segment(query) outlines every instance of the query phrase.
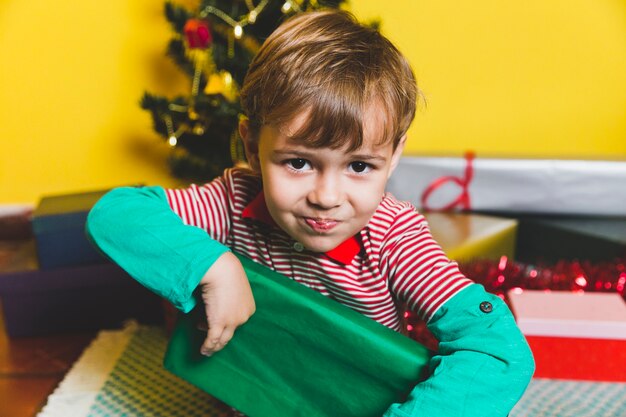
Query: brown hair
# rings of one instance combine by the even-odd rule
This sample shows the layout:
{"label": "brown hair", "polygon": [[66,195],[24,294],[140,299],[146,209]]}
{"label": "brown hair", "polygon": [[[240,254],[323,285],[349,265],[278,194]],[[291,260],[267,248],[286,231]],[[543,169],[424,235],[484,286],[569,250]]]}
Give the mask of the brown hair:
{"label": "brown hair", "polygon": [[384,107],[386,116],[381,144],[393,141],[394,150],[414,118],[418,91],[414,76],[409,64],[393,44],[376,30],[362,25],[348,12],[334,10],[299,14],[286,21],[266,40],[252,62],[244,81],[240,95],[243,112],[248,117],[250,133],[256,139],[263,124],[281,126],[303,112],[308,112],[308,120],[300,130],[291,136],[296,140],[304,140],[309,146],[339,148],[349,144],[349,150],[359,149],[363,140],[363,116],[366,106],[376,103]]}

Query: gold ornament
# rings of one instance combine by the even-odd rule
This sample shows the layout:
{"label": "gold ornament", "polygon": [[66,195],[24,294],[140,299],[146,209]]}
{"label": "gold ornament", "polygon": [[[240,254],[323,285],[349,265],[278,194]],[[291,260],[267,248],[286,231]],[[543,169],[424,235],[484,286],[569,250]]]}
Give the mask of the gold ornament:
{"label": "gold ornament", "polygon": [[192,131],[193,134],[199,136],[203,135],[205,132],[204,126],[200,123],[196,123],[193,128]]}

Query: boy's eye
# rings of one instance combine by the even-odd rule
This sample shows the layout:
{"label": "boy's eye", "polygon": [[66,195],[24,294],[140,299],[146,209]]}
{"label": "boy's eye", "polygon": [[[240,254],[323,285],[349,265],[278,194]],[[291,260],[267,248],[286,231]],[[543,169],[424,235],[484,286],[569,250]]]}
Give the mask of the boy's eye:
{"label": "boy's eye", "polygon": [[291,159],[287,161],[287,165],[291,168],[297,170],[302,170],[307,167],[309,164],[308,160],[298,158],[296,159]]}
{"label": "boy's eye", "polygon": [[351,162],[349,166],[351,171],[355,172],[356,173],[362,173],[367,172],[371,169],[370,165],[364,162],[358,161],[354,162]]}

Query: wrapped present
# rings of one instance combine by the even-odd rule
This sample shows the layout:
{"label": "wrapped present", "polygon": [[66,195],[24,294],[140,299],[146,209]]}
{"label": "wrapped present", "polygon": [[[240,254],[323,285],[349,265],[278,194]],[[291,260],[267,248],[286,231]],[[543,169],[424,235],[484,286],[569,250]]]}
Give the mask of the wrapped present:
{"label": "wrapped present", "polygon": [[535,377],[565,379],[626,382],[626,304],[618,293],[580,293],[564,291],[552,291],[512,290],[507,294],[519,327],[526,337],[535,357],[536,367]]}
{"label": "wrapped present", "polygon": [[503,256],[513,258],[515,251],[517,224],[516,220],[478,214],[454,213],[440,213],[432,212],[425,214],[433,237],[441,246],[448,257],[459,262],[464,262],[476,259],[487,259],[498,260]]}
{"label": "wrapped present", "polygon": [[49,269],[58,267],[79,265],[104,262],[105,259],[87,239],[84,231],[86,219],[89,211],[92,207],[108,190],[101,190],[92,192],[69,194],[43,197],[40,201],[33,214],[32,225],[36,240],[39,265],[41,269]]}
{"label": "wrapped present", "polygon": [[49,334],[99,330],[103,328],[118,328],[125,320],[134,319],[143,323],[162,323],[163,318],[162,302],[160,298],[143,287],[117,266],[111,263],[93,264],[74,267],[64,267],[51,270],[38,270],[35,252],[35,244],[33,240],[28,240],[14,244],[9,253],[11,259],[4,260],[0,274],[0,297],[7,334],[12,337],[39,336]]}
{"label": "wrapped present", "polygon": [[538,261],[557,262],[563,260],[569,260],[610,261],[618,257],[626,257],[626,218],[605,218],[565,216],[518,215],[517,219],[519,223],[516,245],[516,259],[527,262],[534,262]]}
{"label": "wrapped present", "polygon": [[477,158],[469,155],[465,158],[439,157],[403,157],[388,184],[388,190],[401,199],[410,201],[419,207],[432,209],[449,208],[489,212],[507,212],[615,216],[626,216],[626,165],[626,161],[545,160],[537,159],[497,159]]}
{"label": "wrapped present", "polygon": [[203,317],[192,314],[182,316],[173,333],[165,358],[165,367],[170,371],[251,417],[279,416],[284,417],[380,417],[391,403],[402,400],[422,377],[429,359],[429,352],[416,342],[308,288],[250,260],[240,257],[250,281],[256,302],[256,312],[249,321],[239,328],[227,346],[210,357],[204,357],[198,352],[207,332],[198,330],[197,325]]}

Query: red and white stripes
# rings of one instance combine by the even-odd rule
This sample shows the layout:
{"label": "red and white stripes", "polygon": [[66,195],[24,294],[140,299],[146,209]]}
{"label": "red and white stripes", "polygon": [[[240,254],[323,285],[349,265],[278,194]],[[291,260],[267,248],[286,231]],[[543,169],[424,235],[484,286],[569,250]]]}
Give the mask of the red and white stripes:
{"label": "red and white stripes", "polygon": [[404,303],[427,320],[451,297],[473,282],[461,274],[456,263],[449,260],[431,236],[424,218],[408,203],[398,201],[390,195],[386,195],[367,225],[359,234],[363,249],[346,265],[321,254],[299,249],[292,238],[276,227],[242,216],[242,212],[261,190],[260,179],[244,169],[229,169],[221,177],[208,184],[177,190],[166,190],[170,206],[186,224],[199,227],[207,231],[211,237],[225,244],[234,250],[339,302],[395,330],[400,330],[401,318],[397,308],[398,302]]}

